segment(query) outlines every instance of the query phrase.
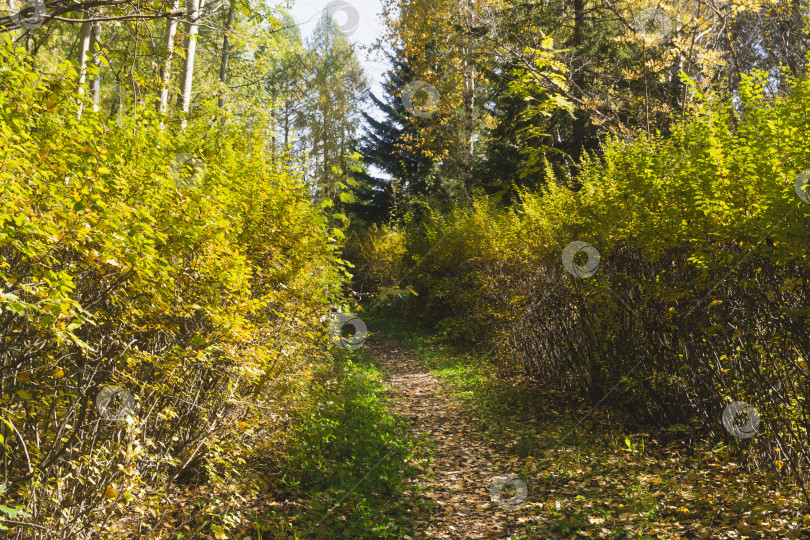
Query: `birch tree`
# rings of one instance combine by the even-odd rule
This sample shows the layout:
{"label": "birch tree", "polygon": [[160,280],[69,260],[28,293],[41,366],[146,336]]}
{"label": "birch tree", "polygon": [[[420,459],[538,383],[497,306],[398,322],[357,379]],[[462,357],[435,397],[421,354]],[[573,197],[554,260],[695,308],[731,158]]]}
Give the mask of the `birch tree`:
{"label": "birch tree", "polygon": [[184,113],[188,112],[190,107],[194,70],[194,66],[196,50],[196,41],[199,29],[199,20],[200,0],[189,0],[188,22],[186,24],[185,55],[180,80],[180,96],[178,97],[180,108]]}
{"label": "birch tree", "polygon": [[[165,114],[167,110],[171,76],[171,69],[174,52],[174,42],[177,31],[177,19],[170,15],[166,20],[163,42],[165,59],[161,65],[159,76],[160,80],[160,92],[157,107],[158,112]],[[172,7],[172,12],[176,12],[179,7],[179,0],[174,0]]]}
{"label": "birch tree", "polygon": [[88,54],[90,49],[92,28],[92,24],[89,20],[89,15],[86,11],[84,14],[85,22],[82,23],[80,29],[78,60],[78,86],[79,104],[78,115],[80,119],[83,111],[84,85],[86,81]]}

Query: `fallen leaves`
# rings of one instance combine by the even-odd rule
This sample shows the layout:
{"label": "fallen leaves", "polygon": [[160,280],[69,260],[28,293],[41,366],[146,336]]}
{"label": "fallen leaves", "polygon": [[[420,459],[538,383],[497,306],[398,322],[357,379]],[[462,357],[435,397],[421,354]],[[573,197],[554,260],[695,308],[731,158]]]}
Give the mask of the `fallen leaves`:
{"label": "fallen leaves", "polygon": [[111,485],[107,485],[103,493],[103,497],[110,499],[116,499],[118,496],[118,492],[115,487]]}
{"label": "fallen leaves", "polygon": [[[416,523],[419,538],[628,538],[715,538],[722,539],[799,538],[799,529],[810,527],[810,515],[802,510],[797,496],[781,496],[763,473],[742,470],[727,452],[708,449],[683,448],[671,442],[666,445],[634,425],[603,425],[598,413],[567,444],[554,448],[548,441],[558,440],[586,409],[582,403],[566,406],[556,397],[534,408],[542,414],[519,416],[501,408],[495,413],[510,417],[508,421],[492,423],[482,411],[451,402],[449,389],[418,365],[418,361],[401,351],[386,351],[385,361],[396,395],[396,412],[412,419],[412,430],[429,433],[436,450],[427,477],[413,480],[423,489],[422,498],[434,504],[430,516]],[[486,487],[489,477],[506,472],[517,472],[529,487],[526,506],[509,513],[490,501]],[[646,441],[645,450],[626,444],[614,444],[616,428],[633,434],[617,440]],[[463,401],[469,399],[462,393],[456,393]]]}

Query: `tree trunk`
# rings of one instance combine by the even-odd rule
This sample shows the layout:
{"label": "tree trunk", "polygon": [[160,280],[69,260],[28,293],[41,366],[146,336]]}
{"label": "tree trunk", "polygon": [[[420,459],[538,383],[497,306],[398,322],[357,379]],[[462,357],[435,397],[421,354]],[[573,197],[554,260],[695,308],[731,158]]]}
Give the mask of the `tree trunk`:
{"label": "tree trunk", "polygon": [[322,156],[323,175],[321,180],[322,190],[325,199],[328,195],[327,189],[329,189],[327,163],[327,137],[326,126],[327,118],[326,103],[329,100],[324,100],[324,104],[322,108],[322,125],[321,134]]}
{"label": "tree trunk", "polygon": [[[92,23],[88,22],[83,22],[80,29],[78,63],[78,84],[79,104],[78,117],[81,118],[83,107],[83,100],[84,90],[83,86],[85,82],[87,69],[86,68],[91,38],[91,29]],[[85,11],[84,16],[85,19],[89,18],[89,14]]]}
{"label": "tree trunk", "polygon": [[92,34],[93,64],[95,67],[95,72],[92,85],[92,90],[93,112],[99,112],[100,90],[101,79],[100,68],[100,48],[101,50],[100,38],[101,26],[99,21],[93,23],[92,28]]}
{"label": "tree trunk", "polygon": [[[227,71],[229,55],[230,45],[229,35],[231,27],[233,23],[235,11],[235,0],[231,0],[224,34],[219,78],[220,84],[220,94],[218,98],[218,106],[220,110],[224,110],[225,102],[225,95],[227,80]],[[222,123],[224,126],[225,120],[224,115],[222,115]]]}
{"label": "tree trunk", "polygon": [[275,79],[273,79],[272,86],[270,112],[271,127],[270,131],[271,135],[272,153],[272,162],[276,164],[276,150],[277,116],[276,112],[277,96],[277,89]]}
{"label": "tree trunk", "polygon": [[186,25],[185,56],[181,78],[181,94],[178,98],[183,112],[188,112],[190,107],[196,48],[196,37],[199,27],[199,14],[200,0],[190,0],[189,3],[188,23]]}
{"label": "tree trunk", "polygon": [[[582,102],[584,94],[585,79],[584,62],[580,60],[583,54],[581,49],[584,44],[585,0],[574,0],[574,21],[573,48],[575,52],[573,78],[573,93]],[[575,168],[580,163],[585,142],[585,130],[588,114],[583,103],[576,110],[572,129],[571,156]],[[582,187],[576,171],[573,175],[573,189],[578,190]]]}
{"label": "tree trunk", "polygon": [[[463,181],[465,195],[470,195],[473,181],[474,146],[474,121],[473,116],[475,85],[474,48],[473,38],[467,33],[464,38],[464,43],[462,52],[463,60],[463,96],[462,94],[464,112],[463,129],[463,150],[462,154],[463,164]],[[473,28],[473,7],[471,1],[466,1],[467,28]]]}
{"label": "tree trunk", "polygon": [[[169,83],[171,76],[171,66],[173,58],[174,48],[174,40],[177,29],[177,20],[173,17],[167,17],[164,35],[164,43],[166,59],[160,68],[160,93],[157,105],[157,112],[165,114],[167,109],[169,93]],[[179,1],[175,0],[172,4],[171,9],[176,11],[179,7]]]}
{"label": "tree trunk", "polygon": [[284,140],[284,145],[285,151],[289,145],[290,123],[290,105],[289,101],[285,101],[285,117]]}

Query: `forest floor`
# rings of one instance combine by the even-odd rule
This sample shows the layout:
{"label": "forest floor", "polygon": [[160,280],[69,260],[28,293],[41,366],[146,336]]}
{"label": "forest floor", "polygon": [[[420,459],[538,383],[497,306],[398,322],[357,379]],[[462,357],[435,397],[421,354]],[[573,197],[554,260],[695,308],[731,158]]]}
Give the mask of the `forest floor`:
{"label": "forest floor", "polygon": [[[437,344],[434,340],[396,325],[367,340],[364,349],[388,372],[389,409],[407,422],[413,437],[426,437],[434,448],[432,459],[419,466],[420,473],[409,477],[400,502],[413,503],[412,524],[415,538],[615,538],[753,539],[810,538],[810,516],[786,477],[743,467],[736,442],[711,446],[655,429],[647,429],[605,406],[588,415],[591,406],[579,397],[542,389],[518,380],[511,384],[497,378],[485,362],[477,361],[474,354],[458,352]],[[525,498],[507,485],[500,496],[516,505],[506,508],[490,496],[490,488],[497,475],[515,474],[526,486]]]}
{"label": "forest floor", "polygon": [[[576,539],[810,539],[810,511],[784,469],[777,473],[746,465],[742,457],[745,441],[729,440],[709,444],[685,433],[640,424],[606,403],[595,409],[585,398],[514,377],[498,377],[481,353],[447,347],[425,332],[398,321],[376,320],[367,323],[376,330],[360,350],[337,355],[333,364],[325,364],[313,391],[307,398],[308,408],[271,461],[245,468],[245,479],[256,483],[237,488],[242,503],[228,511],[243,524],[218,534],[213,526],[225,522],[222,502],[205,497],[205,484],[183,496],[174,490],[163,495],[173,501],[171,511],[138,526],[132,535],[111,534],[110,538],[233,538],[239,540],[358,539]],[[497,496],[496,478],[514,474],[524,492],[507,483]]]}
{"label": "forest floor", "polygon": [[450,399],[443,384],[420,365],[418,361],[403,348],[376,340],[368,346],[369,351],[388,372],[393,395],[390,407],[393,412],[409,420],[414,435],[426,433],[435,446],[433,462],[426,470],[427,475],[414,480],[418,485],[417,491],[404,493],[405,498],[420,494],[434,503],[432,511],[414,524],[420,538],[505,538],[519,531],[507,512],[492,502],[488,489],[491,478],[515,467],[516,458],[510,458],[478,435],[469,418],[456,401]]}

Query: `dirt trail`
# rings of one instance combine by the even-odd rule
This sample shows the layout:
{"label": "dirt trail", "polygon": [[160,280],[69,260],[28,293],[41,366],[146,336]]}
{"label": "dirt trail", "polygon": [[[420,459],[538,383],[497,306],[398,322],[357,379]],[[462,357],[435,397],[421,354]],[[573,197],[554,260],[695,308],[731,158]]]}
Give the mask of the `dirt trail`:
{"label": "dirt trail", "polygon": [[390,374],[389,382],[393,390],[392,411],[410,419],[410,430],[416,435],[428,432],[430,440],[437,446],[431,470],[427,476],[415,481],[432,490],[422,495],[432,499],[438,506],[431,515],[417,521],[417,538],[508,538],[522,528],[516,521],[525,519],[520,511],[511,512],[492,502],[488,489],[494,477],[507,473],[517,473],[517,464],[510,470],[503,470],[509,460],[474,431],[469,418],[448,395],[448,391],[439,380],[420,366],[416,358],[401,347],[375,339],[367,341],[366,346]]}

